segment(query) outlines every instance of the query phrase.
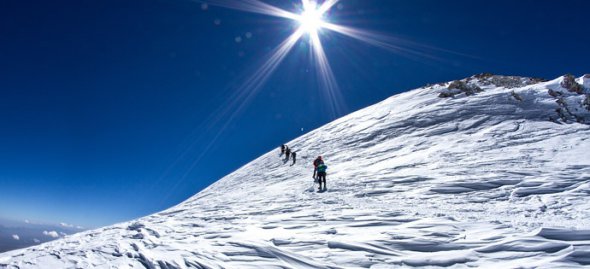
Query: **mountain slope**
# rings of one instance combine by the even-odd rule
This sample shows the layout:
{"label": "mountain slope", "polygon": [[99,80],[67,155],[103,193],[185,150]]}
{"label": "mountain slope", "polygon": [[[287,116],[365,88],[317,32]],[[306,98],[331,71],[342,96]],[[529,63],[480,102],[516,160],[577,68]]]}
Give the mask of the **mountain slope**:
{"label": "mountain slope", "polygon": [[[79,234],[31,248],[0,254],[0,267],[18,268],[383,268],[424,266],[487,267],[501,268],[520,267],[580,267],[590,265],[590,125],[590,112],[586,104],[590,77],[579,78],[572,83],[569,76],[546,82],[527,78],[480,75],[468,79],[422,88],[394,96],[382,102],[339,119],[288,143],[298,154],[297,164],[291,166],[280,159],[278,150],[267,153],[217,182],[183,203],[168,210],[133,221]],[[318,155],[323,155],[328,166],[327,193],[317,193],[312,189],[311,162]]]}

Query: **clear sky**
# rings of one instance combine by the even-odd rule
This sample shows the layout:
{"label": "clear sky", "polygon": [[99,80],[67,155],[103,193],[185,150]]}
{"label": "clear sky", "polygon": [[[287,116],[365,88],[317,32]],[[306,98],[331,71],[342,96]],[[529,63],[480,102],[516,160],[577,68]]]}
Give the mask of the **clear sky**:
{"label": "clear sky", "polygon": [[[480,1],[466,0],[342,0],[327,13],[326,20],[338,24],[379,32],[392,38],[387,41],[403,50],[385,50],[337,33],[321,30],[320,37],[342,97],[340,111],[328,110],[329,102],[315,72],[318,68],[310,59],[309,38],[302,37],[263,85],[254,89],[241,87],[267,59],[267,55],[297,29],[297,23],[291,20],[184,0],[68,0],[60,1],[2,0],[0,4],[0,217],[33,220],[96,227],[142,216],[173,206],[253,159],[287,141],[343,115],[367,106],[400,92],[431,83],[463,78],[480,72],[553,78],[566,73],[580,75],[590,71],[589,50],[590,2],[582,0],[543,1],[521,0]],[[295,12],[299,0],[264,2]]]}

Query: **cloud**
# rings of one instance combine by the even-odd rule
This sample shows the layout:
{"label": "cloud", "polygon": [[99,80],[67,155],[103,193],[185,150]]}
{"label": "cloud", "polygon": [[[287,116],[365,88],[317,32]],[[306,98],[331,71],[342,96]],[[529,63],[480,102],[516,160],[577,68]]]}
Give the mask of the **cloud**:
{"label": "cloud", "polygon": [[58,232],[54,231],[43,231],[43,234],[50,237],[54,238],[58,238],[59,236]]}
{"label": "cloud", "polygon": [[13,234],[12,237],[14,240],[20,240],[20,239],[19,235],[15,234]]}
{"label": "cloud", "polygon": [[26,219],[23,221],[28,224],[30,223],[30,221]]}
{"label": "cloud", "polygon": [[74,227],[74,225],[62,222],[62,223],[59,224],[63,227],[72,228]]}
{"label": "cloud", "polygon": [[39,239],[35,238],[32,240],[36,243],[40,243],[41,241]]}

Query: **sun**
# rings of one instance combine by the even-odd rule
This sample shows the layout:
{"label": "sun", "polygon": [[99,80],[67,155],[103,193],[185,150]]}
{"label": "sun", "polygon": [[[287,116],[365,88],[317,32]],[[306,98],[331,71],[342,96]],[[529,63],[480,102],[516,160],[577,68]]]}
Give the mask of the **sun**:
{"label": "sun", "polygon": [[297,17],[297,21],[298,21],[300,25],[300,29],[304,31],[305,33],[314,34],[320,29],[321,29],[324,22],[323,19],[323,13],[317,8],[317,4],[314,2],[304,2],[303,9],[302,13]]}
{"label": "sun", "polygon": [[[307,42],[309,50],[309,58],[313,63],[319,88],[325,99],[324,106],[333,118],[342,114],[346,105],[326,53],[322,44],[322,36],[331,32],[335,32],[364,42],[371,45],[391,50],[398,51],[404,49],[399,46],[390,43],[389,37],[352,27],[339,24],[332,19],[330,14],[334,7],[342,10],[341,0],[295,0],[293,7],[297,7],[298,11],[288,11],[265,2],[271,0],[197,0],[198,2],[205,1],[210,4],[248,12],[257,13],[292,20],[293,24],[288,29],[296,28],[289,36],[267,54],[261,64],[246,80],[236,91],[237,95],[229,101],[228,108],[221,114],[231,114],[232,119],[262,87],[300,40],[304,39],[304,35],[308,36]],[[409,52],[406,48],[403,52]]]}

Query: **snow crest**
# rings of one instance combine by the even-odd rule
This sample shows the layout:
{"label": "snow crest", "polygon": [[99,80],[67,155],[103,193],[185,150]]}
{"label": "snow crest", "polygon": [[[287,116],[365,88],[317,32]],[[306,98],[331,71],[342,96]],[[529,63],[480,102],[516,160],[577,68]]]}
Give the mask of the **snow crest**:
{"label": "snow crest", "polygon": [[[38,246],[0,254],[0,268],[388,268],[433,266],[513,268],[517,267],[566,268],[590,266],[590,125],[590,109],[583,104],[588,92],[587,77],[577,79],[584,92],[575,92],[563,87],[566,77],[545,81],[525,78],[479,75],[459,83],[444,83],[403,93],[337,120],[288,143],[298,154],[297,165],[280,159],[278,150],[273,150],[222,179],[183,203],[165,211],[133,221],[74,235]],[[322,155],[328,164],[327,192],[317,194],[313,185],[311,162],[318,155]]]}

